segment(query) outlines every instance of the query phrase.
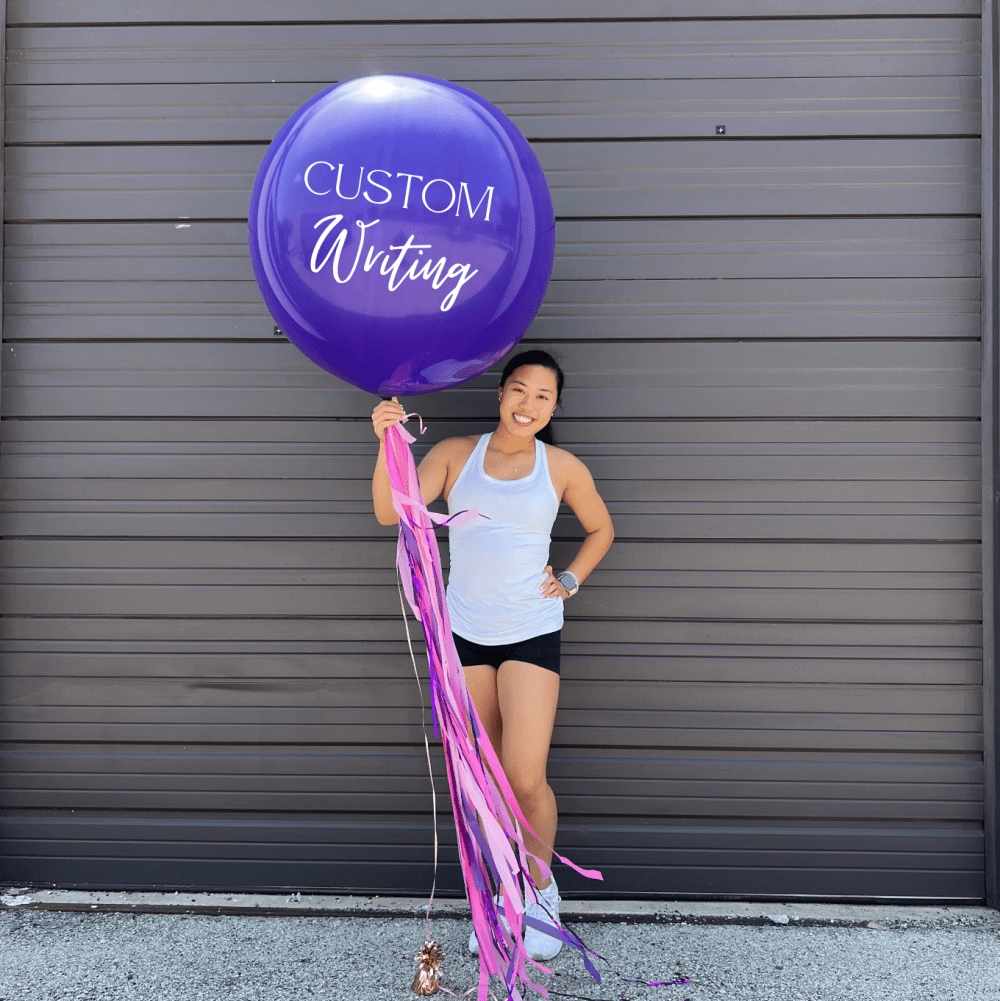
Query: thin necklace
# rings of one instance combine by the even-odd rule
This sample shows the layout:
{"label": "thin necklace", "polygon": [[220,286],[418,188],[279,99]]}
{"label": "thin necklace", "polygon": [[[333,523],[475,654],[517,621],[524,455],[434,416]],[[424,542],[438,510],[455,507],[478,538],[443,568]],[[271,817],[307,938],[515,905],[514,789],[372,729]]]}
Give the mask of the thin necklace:
{"label": "thin necklace", "polygon": [[[535,450],[533,447],[527,449],[519,450],[519,452],[523,452],[526,457],[529,454],[534,455]],[[487,452],[489,452],[493,442],[492,436],[487,447]],[[516,473],[520,468],[519,464],[515,464],[512,471]],[[493,449],[494,453],[504,454],[500,449]],[[523,460],[517,460],[518,463]],[[512,454],[518,454],[517,452]]]}

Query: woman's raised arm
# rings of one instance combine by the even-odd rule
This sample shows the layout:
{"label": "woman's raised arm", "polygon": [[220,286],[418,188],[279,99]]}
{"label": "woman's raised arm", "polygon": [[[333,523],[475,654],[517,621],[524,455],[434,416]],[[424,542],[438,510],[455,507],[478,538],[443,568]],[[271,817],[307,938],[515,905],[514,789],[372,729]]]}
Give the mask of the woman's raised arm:
{"label": "woman's raised arm", "polygon": [[[385,433],[388,428],[400,422],[405,415],[405,410],[394,397],[391,401],[382,401],[374,409],[372,415],[373,428],[380,442],[379,451],[372,482],[372,492],[374,512],[379,524],[386,526],[398,524],[398,517],[393,506],[385,454]],[[446,482],[451,451],[446,440],[435,445],[419,464],[418,474],[422,496],[425,504],[430,504],[441,495]]]}

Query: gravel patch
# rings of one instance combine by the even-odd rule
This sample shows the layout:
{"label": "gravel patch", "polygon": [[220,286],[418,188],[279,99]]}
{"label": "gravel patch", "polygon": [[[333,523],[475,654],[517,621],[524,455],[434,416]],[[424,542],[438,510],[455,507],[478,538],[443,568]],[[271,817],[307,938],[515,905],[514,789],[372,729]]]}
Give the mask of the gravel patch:
{"label": "gravel patch", "polygon": [[[423,922],[415,919],[233,916],[0,911],[0,1001],[51,999],[121,999],[279,1001],[411,1001],[412,956],[423,941]],[[587,923],[578,927],[585,940],[627,975],[658,980],[688,975],[690,986],[649,989],[624,983],[609,974],[601,987],[590,982],[575,955],[565,950],[552,965],[556,976],[538,978],[550,988],[591,998],[672,1001],[828,1001],[833,998],[863,1001],[1000,1001],[1000,921],[981,921],[934,928],[866,928],[676,924]],[[466,953],[467,922],[440,918],[431,929],[447,951],[444,985],[459,994],[475,985],[479,964]]]}

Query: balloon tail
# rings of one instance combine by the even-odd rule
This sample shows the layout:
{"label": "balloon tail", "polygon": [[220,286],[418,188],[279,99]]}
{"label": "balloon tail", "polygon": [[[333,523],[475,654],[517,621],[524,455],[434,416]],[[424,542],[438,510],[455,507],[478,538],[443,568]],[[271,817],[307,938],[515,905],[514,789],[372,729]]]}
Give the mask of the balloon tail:
{"label": "balloon tail", "polygon": [[[386,456],[394,507],[399,517],[400,531],[397,562],[405,598],[423,627],[429,665],[433,719],[442,742],[447,778],[455,819],[460,862],[480,953],[479,1000],[487,1000],[491,976],[501,978],[507,1001],[522,1001],[526,990],[547,997],[547,989],[531,981],[523,938],[524,926],[538,924],[524,912],[538,897],[538,890],[529,872],[525,833],[534,834],[520,808],[475,709],[453,641],[434,525],[450,520],[428,511],[422,500],[410,445],[416,439],[398,424],[386,430]],[[588,971],[598,983],[601,979],[591,960],[591,951],[567,928],[547,926],[567,944],[580,951]],[[601,879],[600,872],[572,866],[587,877]],[[462,520],[480,517],[472,511],[461,514]],[[502,906],[494,901],[502,886]]]}

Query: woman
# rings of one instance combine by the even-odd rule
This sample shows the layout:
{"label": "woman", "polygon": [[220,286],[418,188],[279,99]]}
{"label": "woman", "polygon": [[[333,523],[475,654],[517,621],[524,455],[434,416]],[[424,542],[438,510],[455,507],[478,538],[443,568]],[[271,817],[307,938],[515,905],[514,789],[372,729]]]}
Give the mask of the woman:
{"label": "woman", "polygon": [[[432,447],[418,468],[422,497],[429,504],[443,494],[451,513],[473,508],[486,517],[449,529],[450,563],[447,603],[457,649],[475,706],[525,816],[539,838],[525,837],[528,850],[550,862],[557,825],[556,802],[545,773],[559,690],[560,644],[564,601],[572,597],[607,552],[614,538],[612,521],[586,466],[570,453],[552,445],[549,424],[563,388],[563,373],[554,359],[542,350],[519,353],[505,366],[498,386],[499,424],[493,433],[449,438]],[[373,503],[380,525],[396,524],[385,458],[384,431],[402,418],[405,412],[396,399],[378,404],[371,419],[381,444],[373,481]],[[548,564],[551,529],[561,502],[573,511],[587,535],[569,567],[556,576]],[[530,906],[527,914],[549,925],[558,920],[559,893],[554,879],[543,883],[534,858],[528,863],[541,899]],[[559,952],[561,940],[529,927],[524,938],[528,953],[536,960],[550,959]],[[473,932],[469,946],[474,955],[479,949]]]}

